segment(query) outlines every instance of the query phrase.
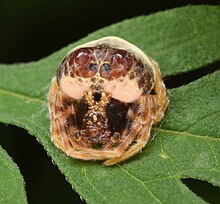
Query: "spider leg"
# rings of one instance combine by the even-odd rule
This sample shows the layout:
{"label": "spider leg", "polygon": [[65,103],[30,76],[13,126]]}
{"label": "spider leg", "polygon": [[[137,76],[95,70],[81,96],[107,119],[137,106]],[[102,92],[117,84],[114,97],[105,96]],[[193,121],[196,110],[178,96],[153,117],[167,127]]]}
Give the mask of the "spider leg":
{"label": "spider leg", "polygon": [[[64,129],[65,126],[60,124],[64,123],[61,121],[66,121],[66,115],[62,109],[63,109],[62,99],[62,95],[60,93],[58,85],[55,78],[52,81],[52,85],[49,94],[49,103],[50,111],[51,125],[50,130],[51,128],[51,139],[57,147],[65,152],[67,152],[66,150],[70,149],[71,143],[69,143],[68,138]],[[72,147],[72,149],[74,149],[75,153],[75,155],[81,158],[88,157],[88,154],[83,153],[77,150]]]}
{"label": "spider leg", "polygon": [[[54,118],[57,118],[58,117],[58,113],[57,114],[56,107],[56,99],[58,94],[57,89],[58,89],[58,85],[55,78],[52,79],[52,84],[49,93],[49,103],[50,121],[50,125],[51,139],[58,148],[63,150],[64,152],[64,144],[62,143],[62,139],[60,133],[61,132],[60,130],[58,121]],[[59,113],[60,114],[62,115],[62,111],[61,113]]]}
{"label": "spider leg", "polygon": [[131,109],[129,109],[127,117],[132,119],[132,121],[136,121],[131,126],[130,130],[125,130],[122,136],[124,138],[120,145],[116,148],[116,152],[117,151],[119,156],[123,153],[126,148],[131,144],[139,131],[141,130],[142,126],[140,122],[136,120],[135,120],[137,115],[138,114],[142,114],[141,115],[143,121],[145,117],[146,118],[145,114],[143,114],[147,105],[146,97],[141,97],[141,98],[136,105],[135,109],[136,108],[138,112],[137,114],[135,111]]}
{"label": "spider leg", "polygon": [[[105,165],[110,166],[125,160],[140,151],[146,144],[147,143],[150,136],[150,132],[155,114],[155,108],[156,106],[154,98],[150,95],[145,95],[147,96],[142,96],[141,101],[141,108],[140,106],[141,113],[137,120],[136,124],[139,128],[138,127],[139,132],[135,131],[135,136],[134,134],[130,135],[131,134],[127,135],[128,138],[126,143],[124,142],[123,141],[123,146],[120,147],[123,148],[128,148],[121,156],[106,160],[104,163]],[[137,136],[136,143],[133,145],[129,146],[136,136]]]}
{"label": "spider leg", "polygon": [[157,95],[153,95],[153,96],[157,102],[157,112],[155,116],[154,123],[154,124],[158,122],[163,118],[165,110],[166,110],[169,103],[169,100],[167,96],[166,95],[166,89],[163,81],[161,75],[161,73],[157,64],[155,61],[152,61],[153,63],[155,74],[154,90],[156,94]]}
{"label": "spider leg", "polygon": [[[77,158],[85,160],[98,160],[110,158],[117,156],[117,153],[113,150],[96,150],[89,148],[80,146],[74,139],[69,136],[73,132],[77,129],[74,123],[72,118],[71,126],[67,126],[66,122],[68,115],[74,116],[75,114],[74,108],[70,101],[68,97],[63,95],[62,91],[60,91],[57,83],[54,77],[52,84],[49,94],[49,105],[50,109],[51,127],[51,139],[57,147],[63,151],[68,155],[74,158]],[[63,99],[65,96],[65,102]]]}

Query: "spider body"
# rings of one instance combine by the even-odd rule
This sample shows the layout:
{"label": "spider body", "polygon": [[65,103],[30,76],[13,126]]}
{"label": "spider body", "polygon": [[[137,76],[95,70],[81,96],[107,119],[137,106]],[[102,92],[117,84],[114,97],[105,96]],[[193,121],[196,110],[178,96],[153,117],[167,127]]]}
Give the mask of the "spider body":
{"label": "spider body", "polygon": [[56,146],[64,151],[68,155],[74,158],[85,160],[105,160],[104,165],[112,165],[120,162],[132,156],[143,148],[146,144],[149,138],[152,125],[160,121],[163,116],[168,104],[165,89],[157,63],[152,60],[139,49],[133,45],[122,39],[117,37],[107,37],[84,44],[73,49],[66,55],[57,71],[56,77],[52,81],[49,96],[49,106],[51,122],[51,134],[52,140]]}

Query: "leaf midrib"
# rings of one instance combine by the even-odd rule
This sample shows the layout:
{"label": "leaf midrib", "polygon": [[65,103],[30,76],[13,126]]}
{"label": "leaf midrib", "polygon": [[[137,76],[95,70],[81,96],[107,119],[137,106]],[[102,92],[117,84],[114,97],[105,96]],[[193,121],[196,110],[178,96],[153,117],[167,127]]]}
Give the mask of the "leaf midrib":
{"label": "leaf midrib", "polygon": [[46,103],[42,100],[37,98],[35,98],[22,94],[18,93],[8,90],[0,88],[0,93],[2,93],[9,96],[16,97],[16,98],[24,100],[24,102],[27,101],[37,103],[43,105]]}

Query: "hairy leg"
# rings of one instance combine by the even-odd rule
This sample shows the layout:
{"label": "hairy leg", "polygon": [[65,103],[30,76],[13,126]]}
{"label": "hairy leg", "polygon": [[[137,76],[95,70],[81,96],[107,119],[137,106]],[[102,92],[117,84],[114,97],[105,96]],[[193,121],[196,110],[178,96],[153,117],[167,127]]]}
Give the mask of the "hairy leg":
{"label": "hairy leg", "polygon": [[164,114],[165,111],[169,103],[169,100],[167,96],[166,95],[166,89],[163,81],[161,75],[160,71],[156,62],[153,61],[154,68],[155,72],[155,79],[154,90],[156,94],[154,97],[157,102],[157,112],[155,116],[154,123],[154,124],[158,122],[163,118]]}
{"label": "hairy leg", "polygon": [[141,100],[141,113],[139,117],[137,118],[136,123],[138,123],[140,128],[139,127],[139,132],[136,132],[135,136],[133,135],[128,135],[129,141],[129,145],[134,141],[135,137],[136,136],[137,136],[136,143],[133,145],[129,146],[127,150],[121,154],[121,156],[106,160],[104,164],[108,166],[113,165],[122,161],[123,161],[132,156],[141,150],[146,144],[147,143],[150,136],[150,132],[155,114],[155,106],[156,106],[154,98],[150,95],[146,95],[148,96],[143,96]]}
{"label": "hairy leg", "polygon": [[64,151],[68,155],[74,158],[77,158],[85,160],[97,160],[111,158],[117,156],[117,153],[113,150],[97,150],[80,146],[72,137],[71,139],[71,133],[77,130],[77,129],[74,123],[74,118],[72,118],[72,122],[68,124],[67,119],[68,121],[68,115],[74,117],[75,113],[73,103],[72,105],[71,99],[66,96],[60,91],[57,83],[55,79],[53,79],[52,85],[50,90],[49,97],[50,114],[51,122],[51,138],[55,145],[60,149]]}

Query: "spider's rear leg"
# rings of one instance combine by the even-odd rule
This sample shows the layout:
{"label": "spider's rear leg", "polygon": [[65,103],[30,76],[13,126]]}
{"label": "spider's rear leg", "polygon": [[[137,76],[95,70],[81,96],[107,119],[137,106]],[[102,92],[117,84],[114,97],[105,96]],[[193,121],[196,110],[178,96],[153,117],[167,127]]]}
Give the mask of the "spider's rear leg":
{"label": "spider's rear leg", "polygon": [[166,110],[169,103],[169,100],[167,96],[166,95],[166,89],[163,81],[161,75],[161,73],[157,64],[155,61],[152,61],[153,63],[155,74],[154,91],[156,95],[153,95],[157,102],[157,112],[155,116],[154,123],[154,124],[158,122],[163,118],[165,110]]}

